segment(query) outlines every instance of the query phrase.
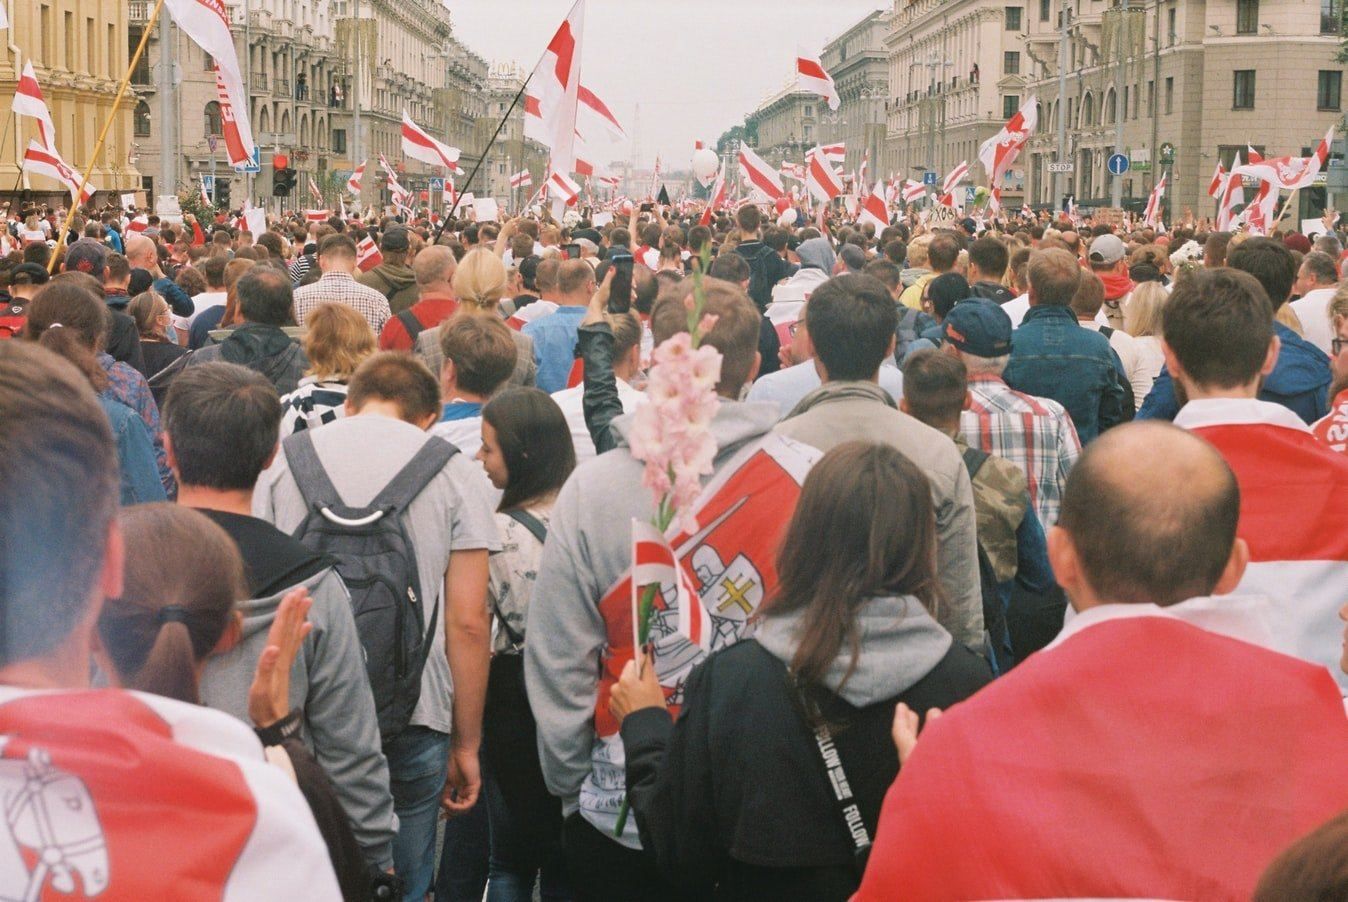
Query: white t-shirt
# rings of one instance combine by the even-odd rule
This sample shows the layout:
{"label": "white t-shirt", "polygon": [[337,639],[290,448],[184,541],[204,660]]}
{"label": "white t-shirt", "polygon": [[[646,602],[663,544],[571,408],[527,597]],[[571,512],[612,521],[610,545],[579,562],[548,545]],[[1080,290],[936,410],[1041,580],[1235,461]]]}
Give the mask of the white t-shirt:
{"label": "white t-shirt", "polygon": [[172,318],[173,326],[185,333],[188,332],[198,316],[204,311],[213,307],[219,306],[223,307],[227,302],[227,295],[226,291],[208,292],[198,293],[192,297],[194,308],[193,313],[187,317],[181,317],[175,314]]}
{"label": "white t-shirt", "polygon": [[1012,328],[1015,329],[1021,325],[1025,316],[1029,309],[1030,305],[1028,299],[1028,294],[1022,294],[1002,306],[1003,311],[1007,313],[1011,320]]}
{"label": "white t-shirt", "polygon": [[[584,386],[580,385],[551,394],[552,398],[562,410],[571,433],[577,461],[577,465],[596,456],[596,449],[584,419],[583,406]],[[645,400],[645,395],[633,388],[622,379],[617,379],[616,383],[624,414],[633,412],[640,403]]]}
{"label": "white t-shirt", "polygon": [[1337,289],[1336,287],[1314,289],[1290,304],[1292,310],[1297,316],[1302,326],[1305,339],[1315,345],[1327,354],[1331,354],[1332,330],[1328,314],[1329,305]]}

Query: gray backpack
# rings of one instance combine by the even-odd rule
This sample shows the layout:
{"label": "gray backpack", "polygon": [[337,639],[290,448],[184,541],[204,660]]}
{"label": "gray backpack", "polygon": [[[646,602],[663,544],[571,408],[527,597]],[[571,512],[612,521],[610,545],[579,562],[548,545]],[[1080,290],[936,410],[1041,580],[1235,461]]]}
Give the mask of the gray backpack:
{"label": "gray backpack", "polygon": [[452,444],[433,436],[366,508],[353,508],[345,505],[315,452],[311,431],[305,430],[284,439],[283,450],[308,512],[293,536],[308,548],[330,555],[348,591],[376,707],[381,736],[386,743],[406,727],[419,699],[422,674],[436,628],[438,609],[432,613],[427,627],[415,550],[402,518],[408,506],[459,450]]}

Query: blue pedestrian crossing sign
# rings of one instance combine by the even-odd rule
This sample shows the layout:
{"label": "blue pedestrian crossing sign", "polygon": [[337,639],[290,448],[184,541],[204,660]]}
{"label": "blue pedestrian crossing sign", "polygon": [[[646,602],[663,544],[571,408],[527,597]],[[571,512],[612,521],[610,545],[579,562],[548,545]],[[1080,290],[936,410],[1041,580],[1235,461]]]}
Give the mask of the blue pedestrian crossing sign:
{"label": "blue pedestrian crossing sign", "polygon": [[1108,158],[1107,164],[1107,168],[1110,173],[1116,176],[1120,176],[1126,173],[1130,167],[1130,162],[1127,155],[1119,153],[1115,153]]}
{"label": "blue pedestrian crossing sign", "polygon": [[203,175],[201,177],[202,189],[209,195],[214,195],[214,185],[215,179],[213,175]]}
{"label": "blue pedestrian crossing sign", "polygon": [[235,171],[242,173],[258,173],[261,171],[260,162],[260,154],[258,146],[254,146],[251,161],[242,165],[234,167]]}
{"label": "blue pedestrian crossing sign", "polygon": [[935,186],[937,183],[937,173],[934,171],[924,171],[923,178],[923,184],[927,186]]}
{"label": "blue pedestrian crossing sign", "polygon": [[444,178],[434,177],[429,180],[429,190],[443,192],[445,187],[445,182]]}
{"label": "blue pedestrian crossing sign", "polygon": [[974,204],[976,197],[976,187],[972,186],[966,186],[966,197],[965,201],[966,205],[970,205]]}

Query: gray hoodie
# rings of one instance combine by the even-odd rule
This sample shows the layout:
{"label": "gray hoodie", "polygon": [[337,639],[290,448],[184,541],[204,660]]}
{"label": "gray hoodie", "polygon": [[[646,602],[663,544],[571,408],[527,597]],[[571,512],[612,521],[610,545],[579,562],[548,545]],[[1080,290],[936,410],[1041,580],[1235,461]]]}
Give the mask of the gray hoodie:
{"label": "gray hoodie", "polygon": [[[825,686],[855,707],[864,707],[893,698],[908,690],[936,667],[951,648],[952,638],[931,616],[914,596],[872,598],[862,605],[855,617],[860,649],[853,672],[844,685],[843,678],[853,663],[850,648],[845,647],[831,665],[823,680]],[[759,644],[789,667],[799,646],[799,630],[805,612],[793,611],[785,614],[765,617],[760,623],[754,637]]]}
{"label": "gray hoodie", "polygon": [[[294,664],[289,691],[292,707],[303,709],[302,737],[328,775],[368,861],[382,868],[392,866],[392,845],[396,829],[387,763],[382,751],[374,702],[364,667],[364,658],[345,586],[334,569],[325,569],[303,582],[313,600],[308,619],[314,625]],[[201,687],[202,703],[249,722],[246,697],[283,593],[270,596],[243,602],[238,606],[244,617],[242,641],[229,652],[209,658]]]}
{"label": "gray hoodie", "polygon": [[898,410],[893,399],[874,382],[829,382],[807,395],[776,428],[776,432],[824,451],[844,442],[858,440],[889,444],[905,454],[929,479],[935,511],[938,550],[937,571],[948,599],[939,622],[959,641],[973,649],[983,648],[983,610],[977,558],[976,521],[971,481],[953,439]]}

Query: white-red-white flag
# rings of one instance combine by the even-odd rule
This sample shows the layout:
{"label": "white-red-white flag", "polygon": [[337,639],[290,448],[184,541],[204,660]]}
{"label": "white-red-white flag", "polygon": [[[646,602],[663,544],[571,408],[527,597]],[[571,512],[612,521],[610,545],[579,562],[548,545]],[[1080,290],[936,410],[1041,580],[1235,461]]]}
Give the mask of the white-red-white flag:
{"label": "white-red-white flag", "polygon": [[38,119],[39,143],[44,147],[56,149],[54,124],[30,60],[24,66],[12,100],[12,110],[15,114]]}
{"label": "white-red-white flag", "polygon": [[567,206],[576,202],[581,190],[580,185],[564,173],[554,169],[549,178],[548,186],[554,193],[554,197],[563,201]]}
{"label": "white-red-white flag", "polygon": [[525,107],[524,134],[550,148],[554,168],[568,173],[573,170],[580,99],[580,70],[585,4],[585,0],[578,0],[551,39],[529,79],[524,99]]}
{"label": "white-red-white flag", "polygon": [[311,195],[317,203],[322,204],[324,200],[321,190],[318,187],[312,175],[308,175],[308,187]]}
{"label": "white-red-white flag", "polygon": [[724,164],[717,171],[714,185],[711,191],[709,199],[700,219],[700,224],[709,226],[714,212],[726,203],[727,196],[727,189]]}
{"label": "white-red-white flag", "polygon": [[199,194],[203,205],[208,207],[213,205],[212,199],[206,187],[206,176],[202,175],[199,180]]}
{"label": "white-red-white flag", "polygon": [[362,181],[367,162],[363,161],[352,173],[346,183],[347,190],[355,196],[359,197],[362,190]]}
{"label": "white-red-white flag", "polygon": [[765,195],[772,201],[785,195],[785,190],[777,173],[749,147],[741,142],[738,159],[743,177],[756,189]]}
{"label": "white-red-white flag", "polygon": [[805,184],[811,195],[826,203],[843,193],[844,187],[841,177],[825,157],[822,148],[815,147],[807,154],[807,176]]}
{"label": "white-red-white flag", "polygon": [[999,132],[980,146],[979,159],[988,175],[990,188],[1001,187],[1003,178],[1037,127],[1038,103],[1036,95],[1030,95],[1023,105],[1007,122]]}
{"label": "white-red-white flag", "polygon": [[649,586],[656,586],[657,597],[662,599],[667,607],[674,607],[677,613],[676,627],[678,634],[703,651],[711,651],[714,628],[710,617],[690,576],[678,559],[665,536],[650,522],[632,519],[633,559],[631,578],[634,629],[641,622],[640,611],[641,597]]}
{"label": "white-red-white flag", "polygon": [[1244,195],[1243,180],[1238,172],[1241,166],[1240,155],[1238,151],[1233,155],[1232,168],[1226,178],[1219,204],[1217,220],[1217,227],[1219,231],[1229,231],[1233,224],[1235,217],[1235,207],[1244,203]]}
{"label": "white-red-white flag", "polygon": [[837,143],[822,145],[823,154],[830,164],[836,167],[844,166],[846,154],[846,147],[845,142],[839,142]]}
{"label": "white-red-white flag", "polygon": [[864,193],[869,186],[868,176],[869,164],[869,147],[864,152],[857,175],[857,189],[859,193]]}
{"label": "white-red-white flag", "polygon": [[443,167],[452,172],[461,172],[457,164],[460,154],[459,149],[447,145],[435,139],[413,121],[405,110],[402,115],[401,136],[401,148],[404,155],[433,166]]}
{"label": "white-red-white flag", "polygon": [[926,187],[923,183],[912,180],[905,180],[902,191],[902,197],[905,202],[909,204],[915,203],[923,199],[926,194]]}
{"label": "white-red-white flag", "polygon": [[626,140],[627,134],[609,107],[589,88],[582,84],[578,87],[577,130],[582,140],[593,141],[598,134],[606,134],[614,142]]}
{"label": "white-red-white flag", "polygon": [[57,151],[53,148],[45,147],[35,140],[30,140],[23,159],[23,167],[25,171],[50,177],[64,184],[71,194],[80,204],[87,204],[98,189],[91,183],[85,183],[82,194],[80,188],[83,177],[81,173],[68,166]]}
{"label": "white-red-white flag", "polygon": [[968,174],[970,169],[969,165],[967,161],[963,161],[948,173],[943,183],[941,192],[944,196],[953,194],[954,190]]}
{"label": "white-red-white flag", "polygon": [[363,272],[368,272],[383,262],[382,254],[373,239],[367,235],[357,245],[357,266]]}
{"label": "white-red-white flag", "polygon": [[305,209],[305,220],[310,223],[323,223],[327,221],[331,214],[329,210],[325,209]]}
{"label": "white-red-white flag", "polygon": [[890,225],[888,208],[886,203],[884,185],[883,181],[878,181],[874,188],[864,200],[861,205],[859,220],[862,223],[870,222],[875,226],[877,234]]}
{"label": "white-red-white flag", "polygon": [[1209,196],[1215,199],[1219,199],[1225,186],[1227,176],[1226,171],[1219,160],[1207,190]]}
{"label": "white-red-white flag", "polygon": [[824,68],[818,56],[810,54],[802,48],[797,52],[797,86],[802,90],[811,92],[826,98],[830,109],[836,111],[840,105],[840,98],[832,77]]}
{"label": "white-red-white flag", "polygon": [[233,105],[218,64],[214,64],[214,69],[216,80],[217,98],[220,110],[222,135],[225,145],[227,158],[230,166],[243,166],[252,162],[250,154],[245,148],[241,131],[233,111]]}
{"label": "white-red-white flag", "polygon": [[1333,136],[1332,125],[1325,137],[1310,157],[1283,157],[1263,160],[1259,162],[1250,162],[1243,166],[1232,166],[1232,176],[1247,175],[1271,183],[1274,187],[1289,191],[1309,187],[1327,163]]}
{"label": "white-red-white flag", "polygon": [[1166,177],[1164,173],[1153,188],[1147,203],[1144,214],[1144,226],[1156,228],[1160,223],[1161,198],[1165,195]]}
{"label": "white-red-white flag", "polygon": [[223,86],[223,93],[227,100],[235,133],[233,147],[226,141],[231,166],[239,166],[251,163],[255,145],[249,117],[249,99],[244,87],[242,73],[229,22],[229,12],[223,0],[165,0],[165,4],[176,24],[215,61],[218,83]]}
{"label": "white-red-white flag", "polygon": [[533,183],[531,174],[528,168],[514,174],[510,180],[511,189],[532,187]]}

